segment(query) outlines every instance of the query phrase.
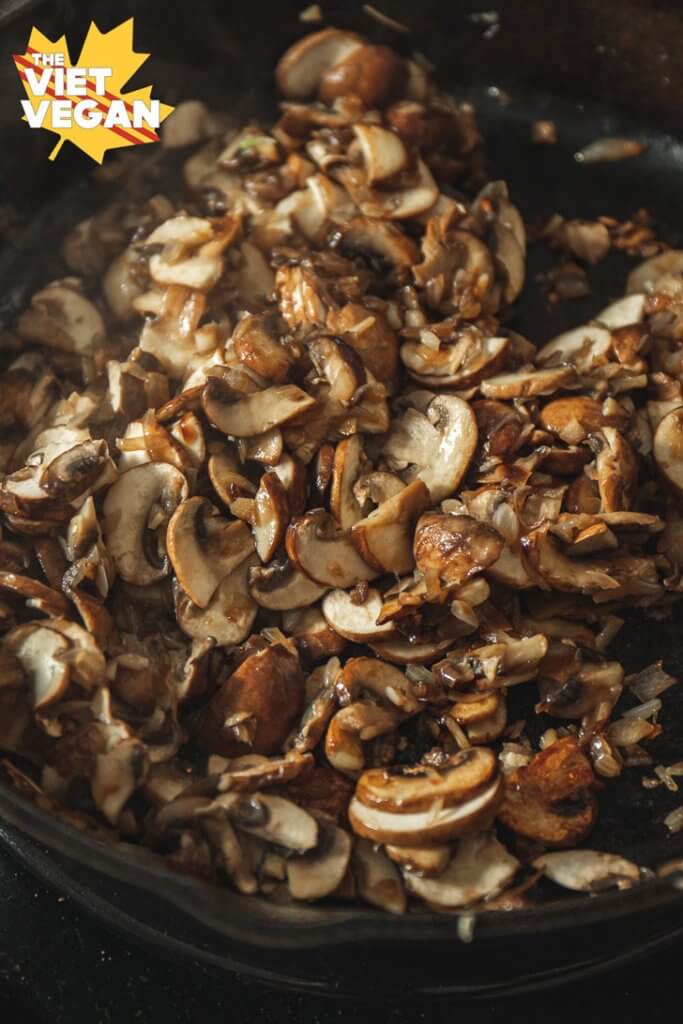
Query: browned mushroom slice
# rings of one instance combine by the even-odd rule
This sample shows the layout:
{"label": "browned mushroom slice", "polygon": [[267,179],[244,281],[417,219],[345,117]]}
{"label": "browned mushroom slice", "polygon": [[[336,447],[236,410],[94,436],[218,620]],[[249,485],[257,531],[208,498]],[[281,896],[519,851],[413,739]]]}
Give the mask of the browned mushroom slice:
{"label": "browned mushroom slice", "polygon": [[367,197],[365,188],[355,193],[350,180],[341,170],[337,172],[359,206],[361,213],[370,218],[386,218],[390,221],[409,219],[417,217],[433,207],[439,197],[439,189],[427,165],[418,156],[416,160],[414,172],[406,185],[392,190],[368,190]]}
{"label": "browned mushroom slice", "polygon": [[274,644],[247,657],[220,687],[206,708],[201,724],[198,739],[202,749],[229,757],[249,752],[257,754],[271,754],[280,750],[293,724],[303,708],[304,694],[304,679],[297,656],[282,644]]}
{"label": "browned mushroom slice", "polygon": [[381,849],[373,843],[364,839],[356,839],[353,851],[353,868],[360,897],[372,905],[393,913],[400,914],[405,912],[407,900],[398,870]]}
{"label": "browned mushroom slice", "polygon": [[30,577],[12,572],[0,571],[0,591],[8,592],[26,601],[27,606],[38,610],[50,616],[68,615],[71,606],[62,593]]}
{"label": "browned mushroom slice", "polygon": [[556,337],[540,349],[536,356],[536,362],[541,366],[552,365],[567,364],[574,366],[579,373],[589,373],[594,368],[607,362],[612,348],[612,336],[610,330],[603,326],[589,324],[583,327],[575,328]]}
{"label": "browned mushroom slice", "polygon": [[495,564],[503,549],[504,539],[491,527],[470,516],[447,514],[429,513],[420,517],[415,532],[414,543],[415,563],[426,579],[428,591],[437,593],[442,587],[449,589],[459,586],[472,576]]}
{"label": "browned mushroom slice", "polygon": [[406,676],[396,668],[369,657],[351,658],[343,668],[335,683],[336,690],[342,703],[347,704],[359,694],[366,690],[383,699],[387,703],[409,714],[419,709],[413,686]]}
{"label": "browned mushroom slice", "polygon": [[509,200],[507,186],[503,181],[494,181],[487,184],[475,199],[471,209],[475,220],[480,220],[495,257],[498,271],[503,280],[503,298],[506,303],[512,303],[522,290],[525,278],[526,234],[524,223],[517,209]]}
{"label": "browned mushroom slice", "polygon": [[286,784],[304,774],[314,765],[314,757],[309,753],[302,753],[291,751],[283,756],[269,757],[258,754],[247,754],[229,760],[227,769],[221,772],[217,786],[218,792],[239,792],[256,790],[278,784]]}
{"label": "browned mushroom slice", "polygon": [[[360,303],[350,302],[338,309],[330,309],[327,319],[327,328],[335,334],[341,336],[346,344],[353,349],[365,367],[377,380],[381,380],[391,391],[396,387],[398,371],[398,343],[395,332],[390,328],[385,316],[377,309],[370,309]],[[394,227],[387,223],[379,222],[385,227]],[[395,233],[400,236],[400,229],[394,228]]]}
{"label": "browned mushroom slice", "polygon": [[373,769],[364,773],[359,780],[349,808],[349,820],[355,832],[373,841],[403,846],[420,846],[441,842],[483,829],[490,823],[502,798],[503,788],[494,754],[486,748],[473,748],[453,756],[440,768],[422,765],[403,768],[399,766],[388,769]]}
{"label": "browned mushroom slice", "polygon": [[322,601],[322,611],[328,623],[336,633],[352,641],[360,643],[395,635],[395,627],[390,621],[378,626],[377,621],[382,609],[382,598],[380,592],[371,588],[362,602],[355,601],[353,592],[337,589],[330,591]]}
{"label": "browned mushroom slice", "polygon": [[472,700],[461,700],[451,707],[449,715],[464,728],[470,742],[475,745],[491,743],[501,735],[507,723],[506,704],[504,695],[499,691],[485,693]]}
{"label": "browned mushroom slice", "polygon": [[59,701],[65,694],[69,684],[70,672],[68,662],[63,658],[71,644],[67,638],[59,632],[49,628],[41,623],[36,622],[23,624],[10,631],[4,639],[4,643],[17,659],[27,678],[30,688],[32,706],[36,710],[41,710]]}
{"label": "browned mushroom slice", "polygon": [[277,474],[271,471],[262,475],[255,499],[253,529],[257,552],[263,562],[269,562],[275,554],[284,536],[289,519],[289,507],[285,487]]}
{"label": "browned mushroom slice", "polygon": [[146,534],[158,509],[157,523],[170,517],[176,508],[187,496],[187,483],[183,474],[170,464],[150,462],[133,468],[121,475],[108,491],[103,506],[104,515],[103,526],[107,548],[121,577],[128,582],[143,585],[154,583],[168,574],[169,568],[165,558],[160,564],[152,565],[147,554]]}
{"label": "browned mushroom slice", "polygon": [[540,422],[547,429],[555,433],[568,444],[578,444],[591,434],[605,427],[626,427],[629,417],[625,410],[615,402],[609,403],[607,409],[599,402],[592,398],[577,395],[553,400],[542,408],[540,415]]}
{"label": "browned mushroom slice", "polygon": [[599,434],[593,435],[591,446],[597,449],[595,464],[602,512],[618,512],[629,509],[634,501],[638,475],[638,462],[632,447],[618,431],[611,427],[605,427]]}
{"label": "browned mushroom slice", "polygon": [[291,360],[286,348],[279,343],[271,327],[271,323],[266,317],[249,314],[243,317],[235,327],[232,337],[232,345],[239,360],[266,381],[271,381],[277,384],[284,383],[289,373]]}
{"label": "browned mushroom slice", "polygon": [[364,508],[369,504],[378,506],[393,497],[406,487],[405,483],[398,475],[384,471],[374,471],[359,477],[354,486],[354,495],[360,506]]}
{"label": "browned mushroom slice", "polygon": [[475,415],[465,401],[453,395],[440,395],[431,400],[425,414],[409,408],[392,427],[385,443],[384,452],[396,467],[413,466],[407,471],[410,479],[417,476],[427,485],[433,503],[446,498],[456,490],[466,472],[477,445],[478,432]]}
{"label": "browned mushroom slice", "polygon": [[320,81],[319,96],[324,103],[332,104],[340,97],[358,97],[365,106],[371,109],[382,106],[392,98],[403,85],[407,71],[401,58],[390,48],[367,43],[351,51],[348,55],[325,71]]}
{"label": "browned mushroom slice", "polygon": [[329,895],[335,891],[341,883],[346,873],[350,861],[352,846],[352,841],[347,831],[334,826],[322,829],[317,848],[305,857],[287,859],[287,877],[290,893],[297,900],[317,900]]}
{"label": "browned mushroom slice", "polygon": [[203,640],[212,637],[218,646],[231,646],[243,642],[249,634],[259,607],[250,595],[247,585],[249,569],[258,563],[258,556],[253,554],[221,581],[207,607],[203,610],[197,606],[178,588],[175,596],[176,616],[179,628],[192,639]]}
{"label": "browned mushroom slice", "polygon": [[285,488],[290,515],[301,515],[305,511],[307,496],[307,477],[304,465],[297,459],[284,451],[278,462],[273,465],[273,472],[278,476]]}
{"label": "browned mushroom slice", "polygon": [[595,319],[602,325],[613,331],[629,326],[640,323],[644,317],[646,297],[642,294],[632,294],[623,297],[611,303],[598,314]]}
{"label": "browned mushroom slice", "polygon": [[361,123],[354,125],[353,129],[360,146],[366,174],[367,184],[372,185],[394,176],[404,169],[408,161],[408,154],[400,137],[392,131],[374,124]]}
{"label": "browned mushroom slice", "polygon": [[431,905],[448,909],[469,906],[494,897],[509,885],[520,867],[519,861],[511,855],[493,834],[485,833],[461,839],[447,868],[435,878],[422,876],[410,871],[404,871],[404,879],[407,889]]}
{"label": "browned mushroom slice", "polygon": [[282,627],[286,634],[295,640],[300,651],[305,654],[314,662],[325,660],[342,653],[347,645],[346,639],[337,633],[328,623],[319,606],[315,605],[301,609],[293,609],[283,614]]}
{"label": "browned mushroom slice", "polygon": [[563,554],[549,531],[548,523],[522,537],[522,543],[525,554],[532,566],[551,587],[558,590],[591,594],[603,591],[613,591],[619,589],[619,582],[610,571],[610,563],[596,559],[584,563]]}
{"label": "browned mushroom slice", "polygon": [[207,417],[214,426],[230,436],[242,438],[251,438],[281,424],[287,423],[295,417],[313,408],[316,404],[313,398],[296,385],[290,384],[267,388],[249,395],[239,395],[231,392],[216,378],[211,378],[207,382],[202,393],[202,404]]}
{"label": "browned mushroom slice", "polygon": [[435,661],[447,651],[454,643],[453,638],[435,639],[431,641],[413,643],[399,637],[395,637],[388,639],[369,642],[369,646],[378,657],[394,664],[401,665],[423,665],[430,664]]}
{"label": "browned mushroom slice", "polygon": [[683,493],[683,406],[673,410],[661,420],[655,432],[653,446],[653,454],[660,473],[677,494]]}
{"label": "browned mushroom slice", "polygon": [[258,605],[273,611],[287,611],[299,608],[306,608],[324,595],[327,587],[318,584],[303,573],[298,571],[288,560],[263,567],[252,567],[249,576],[249,592]]}
{"label": "browned mushroom slice", "polygon": [[325,72],[339,63],[364,44],[362,38],[354,33],[345,32],[332,27],[316,33],[305,36],[286,51],[276,67],[275,75],[278,88],[286,96],[296,98],[307,98],[315,93]]}
{"label": "browned mushroom slice", "polygon": [[139,738],[131,737],[116,744],[112,749],[96,755],[90,782],[92,797],[96,806],[113,827],[119,823],[120,816],[125,804],[137,789],[144,784],[149,766],[149,757],[146,745]]}
{"label": "browned mushroom slice", "polygon": [[480,387],[481,393],[486,397],[505,400],[520,397],[534,397],[540,395],[550,394],[573,383],[576,378],[576,370],[571,366],[562,366],[552,369],[518,371],[491,377],[481,382]]}
{"label": "browned mushroom slice", "polygon": [[561,852],[547,853],[533,862],[533,867],[558,884],[573,891],[586,892],[601,892],[610,887],[624,888],[640,882],[640,870],[638,866],[618,855],[592,850],[581,849]]}
{"label": "browned mushroom slice", "polygon": [[105,338],[105,328],[103,320],[95,305],[80,290],[78,280],[73,277],[53,282],[35,294],[31,301],[31,307],[20,316],[18,323],[18,332],[27,340],[66,352],[81,355],[92,355]]}
{"label": "browned mushroom slice", "polygon": [[222,252],[235,238],[239,228],[239,218],[226,217],[223,221],[213,221],[180,213],[162,222],[145,240],[144,245],[152,247],[149,262],[149,272],[155,283],[166,286],[172,285],[201,290],[207,290],[213,287],[222,275],[224,266]]}
{"label": "browned mushroom slice", "polygon": [[204,498],[194,497],[183,502],[178,506],[169,523],[166,538],[168,554],[181,587],[195,605],[203,609],[207,607],[220,583],[254,551],[254,543],[247,525],[238,521],[231,522],[221,516],[216,508]]}
{"label": "browned mushroom slice", "polygon": [[244,796],[228,794],[219,798],[211,805],[202,810],[202,814],[211,814],[214,808],[219,809],[224,805],[232,821],[240,830],[274,844],[302,854],[316,847],[319,837],[319,825],[314,817],[291,801],[272,794],[259,793]]}
{"label": "browned mushroom slice", "polygon": [[603,664],[586,664],[566,681],[559,682],[548,680],[539,680],[539,692],[541,699],[538,709],[559,718],[570,719],[583,719],[582,728],[582,738],[589,737],[604,727],[611,713],[622,694],[624,673],[622,668],[618,662],[607,662]]}
{"label": "browned mushroom slice", "polygon": [[275,427],[248,438],[237,438],[236,445],[241,461],[246,462],[251,460],[260,462],[266,465],[275,466],[281,461],[284,451],[284,441],[282,433],[279,428]]}
{"label": "browned mushroom slice", "polygon": [[498,815],[501,821],[515,833],[548,847],[563,848],[578,845],[592,829],[596,816],[596,801],[592,790],[595,780],[589,759],[580,751],[576,737],[568,736],[553,743],[534,757],[528,766],[515,769],[507,775],[505,798]]}
{"label": "browned mushroom slice", "polygon": [[336,712],[329,724],[326,732],[324,748],[326,758],[336,771],[354,778],[365,768],[365,758],[364,743],[395,731],[404,717],[394,709],[386,708],[368,700],[358,700]]}
{"label": "browned mushroom slice", "polygon": [[412,547],[413,525],[418,516],[431,504],[430,494],[425,483],[421,479],[416,479],[396,495],[384,502],[367,517],[355,523],[351,531],[351,539],[364,560],[380,572],[388,572],[400,575],[411,572],[415,564]]}
{"label": "browned mushroom slice", "polygon": [[341,228],[343,235],[343,245],[351,250],[378,257],[399,270],[410,267],[420,255],[415,244],[397,225],[389,221],[383,221],[369,216],[355,218]]}
{"label": "browned mushroom slice", "polygon": [[362,518],[362,510],[354,492],[354,486],[361,472],[364,461],[362,438],[358,433],[337,443],[335,450],[330,495],[330,509],[343,530],[348,530]]}
{"label": "browned mushroom slice", "polygon": [[327,379],[329,386],[329,399],[345,405],[349,404],[358,390],[366,381],[365,371],[354,351],[342,342],[327,336],[319,336],[308,341],[308,350],[312,361],[320,376]]}
{"label": "browned mushroom slice", "polygon": [[421,342],[408,341],[401,347],[401,358],[410,373],[427,387],[449,387],[465,389],[479,382],[482,377],[495,371],[500,367],[508,346],[508,339],[503,337],[486,337],[475,331],[469,331],[456,341],[438,349],[434,349]]}
{"label": "browned mushroom slice", "polygon": [[348,534],[343,532],[333,517],[323,510],[315,510],[293,521],[288,528],[286,536],[286,546],[289,557],[298,569],[321,586],[347,588],[355,586],[359,582],[372,580],[378,574],[358,554]]}

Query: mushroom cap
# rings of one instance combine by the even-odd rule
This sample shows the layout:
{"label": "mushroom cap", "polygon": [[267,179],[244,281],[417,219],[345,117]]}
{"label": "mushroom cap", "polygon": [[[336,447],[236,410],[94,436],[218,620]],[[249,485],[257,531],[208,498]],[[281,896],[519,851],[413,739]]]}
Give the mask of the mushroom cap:
{"label": "mushroom cap", "polygon": [[466,838],[460,841],[447,868],[435,878],[423,877],[409,871],[404,871],[404,881],[409,891],[419,896],[428,903],[439,907],[452,908],[468,906],[499,894],[512,880],[520,867],[519,861],[507,851],[494,835],[486,833]]}
{"label": "mushroom cap", "polygon": [[255,566],[249,572],[249,592],[258,605],[273,611],[288,611],[300,608],[307,608],[325,594],[326,589],[295,568],[292,563],[287,560],[282,562],[274,563],[266,567]]}
{"label": "mushroom cap", "polygon": [[179,470],[167,463],[149,462],[132,468],[121,475],[108,491],[103,506],[104,515],[103,528],[106,545],[119,574],[125,581],[142,586],[157,582],[168,574],[168,564],[154,565],[148,559],[145,548],[145,534],[150,514],[155,507],[159,507],[165,515],[170,516],[176,508],[188,496],[188,485],[185,477]]}
{"label": "mushroom cap", "polygon": [[193,497],[182,502],[172,516],[167,528],[167,544],[168,554],[181,587],[195,605],[203,609],[207,608],[220,583],[254,551],[254,542],[248,527],[238,520],[231,522],[221,516],[217,509],[205,498]]}
{"label": "mushroom cap", "polygon": [[286,546],[289,557],[298,569],[321,586],[347,589],[360,582],[372,580],[378,574],[358,554],[348,534],[343,532],[331,515],[323,510],[315,510],[295,519],[289,525],[286,536]]}
{"label": "mushroom cap", "polygon": [[[304,699],[304,679],[297,656],[281,644],[274,644],[247,657],[221,686],[207,706],[198,737],[202,750],[231,757],[249,752],[257,754],[273,754],[280,750],[297,717],[302,711]],[[254,726],[250,744],[238,739],[225,721],[239,712],[249,716],[244,720]]]}
{"label": "mushroom cap", "polygon": [[385,572],[400,575],[410,572],[414,567],[413,547],[412,543],[413,525],[418,516],[431,504],[430,492],[422,479],[416,479],[394,496],[384,501],[365,518],[355,523],[351,531],[351,540],[365,561],[379,572]]}
{"label": "mushroom cap", "polygon": [[459,586],[472,576],[495,564],[502,552],[504,541],[498,532],[490,526],[466,515],[427,513],[420,518],[415,531],[414,544],[415,562],[427,581],[434,580],[436,586],[450,588]]}
{"label": "mushroom cap", "polygon": [[210,378],[205,385],[202,394],[202,403],[206,416],[215,427],[231,437],[252,438],[289,421],[314,407],[316,400],[294,384],[274,386],[246,395],[231,394],[218,378]]}
{"label": "mushroom cap", "polygon": [[305,36],[287,50],[278,62],[275,72],[277,86],[283,95],[293,98],[307,98],[316,92],[323,74],[364,44],[362,38],[354,33],[342,31],[335,28],[328,28],[316,33]]}
{"label": "mushroom cap", "polygon": [[218,646],[232,646],[243,642],[249,634],[259,607],[252,598],[248,589],[248,576],[250,569],[258,563],[258,557],[255,553],[248,557],[221,581],[206,608],[202,609],[193,603],[180,587],[176,587],[175,600],[176,617],[180,629],[188,636],[196,640],[204,640],[212,636]]}

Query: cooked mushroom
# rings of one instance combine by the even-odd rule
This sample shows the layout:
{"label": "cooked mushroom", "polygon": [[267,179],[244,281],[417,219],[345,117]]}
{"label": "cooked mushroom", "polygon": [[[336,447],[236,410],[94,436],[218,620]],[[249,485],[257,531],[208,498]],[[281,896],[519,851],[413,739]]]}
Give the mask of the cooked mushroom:
{"label": "cooked mushroom", "polygon": [[289,520],[289,505],[285,488],[276,471],[263,474],[254,502],[253,530],[257,553],[263,562],[269,562],[276,552],[283,539]]}
{"label": "cooked mushroom", "polygon": [[248,528],[240,521],[228,522],[205,498],[195,497],[182,501],[169,521],[166,540],[169,558],[181,587],[195,605],[201,608],[207,607],[220,583],[254,551],[254,544]]}
{"label": "cooked mushroom", "polygon": [[28,340],[69,353],[80,355],[92,355],[105,338],[105,328],[103,320],[97,308],[81,291],[78,280],[74,278],[67,278],[52,283],[34,295],[31,301],[31,308],[24,312],[18,322],[19,333]]}
{"label": "cooked mushroom", "polygon": [[659,471],[670,486],[678,493],[683,493],[683,406],[673,410],[661,420],[655,432],[653,446],[653,454]]}
{"label": "cooked mushroom", "polygon": [[638,883],[640,879],[640,869],[634,864],[619,855],[583,849],[550,853],[545,854],[533,862],[533,866],[559,885],[574,891],[598,892],[611,887],[623,888]]}
{"label": "cooked mushroom", "polygon": [[428,592],[438,593],[441,588],[449,589],[459,586],[473,575],[496,563],[503,549],[503,539],[493,528],[469,516],[461,515],[428,513],[420,518],[417,524],[414,541],[415,563],[426,579]]}
{"label": "cooked mushroom", "polygon": [[331,28],[304,37],[286,51],[276,67],[276,82],[281,92],[286,96],[297,98],[305,98],[315,93],[325,72],[339,63],[364,44],[362,38],[356,34]]}
{"label": "cooked mushroom", "polygon": [[272,564],[265,568],[255,567],[250,570],[249,579],[249,592],[259,606],[275,611],[288,611],[294,609],[307,607],[324,595],[326,588],[318,584],[303,573],[296,570],[288,560]]}
{"label": "cooked mushroom", "polygon": [[372,580],[378,573],[359,556],[348,534],[343,532],[333,518],[322,510],[316,510],[303,517],[296,519],[289,525],[286,536],[286,546],[289,557],[299,570],[321,586],[349,588],[360,582]]}
{"label": "cooked mushroom", "polygon": [[493,834],[483,834],[461,839],[446,869],[435,878],[421,876],[411,871],[404,871],[404,879],[407,889],[419,896],[431,905],[448,908],[469,906],[497,895],[512,881],[520,866],[519,861],[507,851]]}
{"label": "cooked mushroom", "polygon": [[352,843],[348,833],[334,826],[322,831],[315,853],[299,858],[289,858],[287,862],[287,878],[290,891],[294,899],[307,900],[321,899],[333,893],[341,883],[347,870],[351,855]]}
{"label": "cooked mushroom", "polygon": [[214,639],[219,646],[233,646],[246,640],[259,608],[249,592],[248,583],[249,571],[259,562],[255,554],[247,558],[222,580],[206,608],[200,608],[178,587],[175,596],[175,608],[178,625],[185,634],[195,640]]}
{"label": "cooked mushroom", "polygon": [[150,560],[147,553],[146,532],[154,527],[154,518],[158,523],[167,521],[180,503],[186,499],[188,490],[185,477],[174,467],[166,463],[150,462],[133,468],[122,474],[108,492],[104,504],[104,531],[106,544],[120,576],[127,582],[146,585],[156,582],[168,574],[168,564],[164,558],[155,565]]}
{"label": "cooked mushroom", "polygon": [[43,624],[36,622],[18,626],[7,635],[5,642],[9,650],[13,653],[27,677],[31,688],[31,703],[36,710],[41,710],[59,701],[66,691],[69,683],[70,675],[69,666],[64,657],[70,645],[68,641],[63,635]]}
{"label": "cooked mushroom", "polygon": [[385,444],[384,453],[400,468],[411,467],[406,474],[409,478],[418,477],[427,485],[433,502],[440,501],[455,491],[463,477],[476,448],[478,434],[475,416],[468,404],[456,396],[442,395],[431,399],[425,414],[409,408],[392,429]]}
{"label": "cooked mushroom", "polygon": [[475,748],[450,757],[442,767],[437,768],[421,765],[403,768],[373,769],[364,773],[359,780],[349,810],[349,821],[358,834],[374,841],[405,846],[418,846],[435,843],[480,830],[491,821],[502,797],[502,784],[498,776],[495,756],[486,748]]}
{"label": "cooked mushroom", "polygon": [[412,547],[413,524],[418,517],[431,504],[430,493],[422,479],[416,479],[392,498],[387,499],[365,518],[356,522],[351,529],[351,539],[364,560],[379,572],[389,572],[400,575],[411,571],[415,564]]}
{"label": "cooked mushroom", "polygon": [[217,378],[209,378],[202,393],[202,403],[206,415],[212,424],[229,436],[243,438],[252,438],[289,421],[312,408],[316,401],[296,385],[291,384],[267,388],[249,395],[231,394]]}
{"label": "cooked mushroom", "polygon": [[382,850],[370,841],[363,839],[356,839],[353,850],[353,867],[360,896],[371,904],[389,912],[400,914],[405,912],[407,900],[399,872]]}
{"label": "cooked mushroom", "polygon": [[395,635],[394,623],[388,622],[378,625],[378,621],[382,608],[382,598],[380,592],[374,589],[369,589],[362,602],[356,601],[353,591],[337,589],[330,591],[322,601],[322,611],[327,622],[336,633],[354,642],[362,643]]}

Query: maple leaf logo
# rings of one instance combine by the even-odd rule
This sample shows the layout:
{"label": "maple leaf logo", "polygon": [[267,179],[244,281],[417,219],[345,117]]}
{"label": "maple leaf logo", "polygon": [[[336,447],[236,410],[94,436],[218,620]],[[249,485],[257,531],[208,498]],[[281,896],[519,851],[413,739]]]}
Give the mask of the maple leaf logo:
{"label": "maple leaf logo", "polygon": [[33,27],[26,51],[23,55],[15,54],[13,58],[28,98],[22,105],[31,127],[42,127],[59,135],[59,141],[48,156],[53,161],[67,139],[100,164],[107,150],[160,141],[155,128],[175,109],[152,98],[152,86],[124,92],[124,86],[150,55],[135,52],[133,48],[133,17],[108,32],[101,32],[92,21],[77,62],[72,64],[65,35],[53,42],[37,29]]}

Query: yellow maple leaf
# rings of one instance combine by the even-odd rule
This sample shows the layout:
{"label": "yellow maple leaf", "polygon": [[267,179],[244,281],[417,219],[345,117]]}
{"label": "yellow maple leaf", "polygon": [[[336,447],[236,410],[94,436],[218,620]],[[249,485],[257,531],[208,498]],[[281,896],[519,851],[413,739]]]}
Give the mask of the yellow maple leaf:
{"label": "yellow maple leaf", "polygon": [[[124,92],[123,87],[150,55],[133,51],[133,17],[108,32],[100,32],[95,23],[91,23],[78,60],[72,65],[65,35],[53,42],[37,29],[33,27],[25,55],[14,55],[14,60],[35,118],[42,118],[40,126],[57,134],[60,139],[48,157],[53,161],[67,139],[100,164],[107,150],[159,141],[159,135],[146,119],[134,116],[142,102],[148,109],[152,101],[151,86]],[[58,92],[54,73],[46,74],[47,66],[36,62],[36,54],[63,54],[63,68],[112,69],[107,79],[88,73],[85,96]],[[91,101],[87,113],[89,119],[101,118],[99,125],[86,127],[78,124],[72,117],[69,127],[61,127],[59,115],[50,101],[57,99],[69,101],[72,110],[84,98]],[[159,103],[159,124],[173,111],[174,107]],[[104,120],[115,115],[117,123],[107,127]],[[44,79],[40,88],[34,88],[37,79]]]}

